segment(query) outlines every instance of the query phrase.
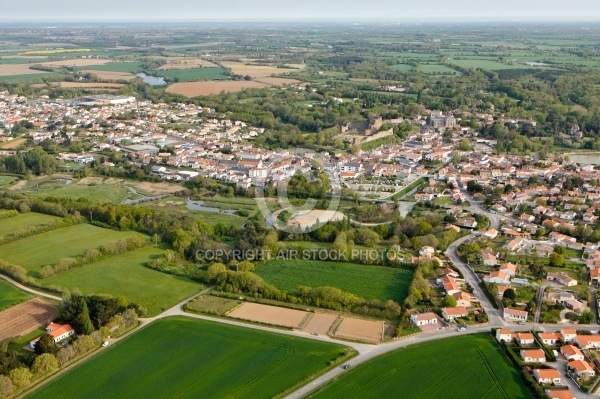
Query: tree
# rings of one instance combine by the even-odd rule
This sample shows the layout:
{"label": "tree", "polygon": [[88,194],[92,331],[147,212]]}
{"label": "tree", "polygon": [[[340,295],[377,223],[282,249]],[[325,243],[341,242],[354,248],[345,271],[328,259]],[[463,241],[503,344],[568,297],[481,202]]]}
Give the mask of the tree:
{"label": "tree", "polygon": [[514,290],[515,289],[509,288],[504,291],[503,298],[506,299],[515,300],[516,298],[516,294]]}
{"label": "tree", "polygon": [[555,252],[554,252],[550,255],[549,259],[549,263],[551,266],[558,267],[563,267],[564,265],[564,259],[563,255]]}
{"label": "tree", "polygon": [[457,306],[457,302],[455,298],[454,297],[450,295],[446,295],[442,301],[441,306],[444,307],[455,307]]}
{"label": "tree", "polygon": [[10,370],[9,377],[11,380],[14,387],[18,390],[20,390],[30,385],[32,378],[32,374],[28,368],[24,367],[21,367]]}
{"label": "tree", "polygon": [[582,314],[580,320],[581,323],[584,324],[589,324],[592,322],[593,318],[592,314],[589,310],[585,310]]}
{"label": "tree", "polygon": [[11,397],[14,391],[14,388],[13,383],[10,378],[4,375],[0,375],[0,398],[3,398],[2,399]]}
{"label": "tree", "polygon": [[56,354],[58,350],[53,337],[49,334],[43,334],[40,338],[35,345],[35,353],[38,355],[46,354],[47,353],[52,354]]}
{"label": "tree", "polygon": [[58,369],[58,362],[56,357],[52,354],[48,353],[44,353],[36,358],[33,364],[31,369],[34,375],[38,377],[46,375],[55,371]]}
{"label": "tree", "polygon": [[89,335],[93,330],[93,325],[91,321],[89,312],[87,304],[84,298],[82,296],[79,301],[79,312],[73,322],[73,326],[76,331],[81,334]]}

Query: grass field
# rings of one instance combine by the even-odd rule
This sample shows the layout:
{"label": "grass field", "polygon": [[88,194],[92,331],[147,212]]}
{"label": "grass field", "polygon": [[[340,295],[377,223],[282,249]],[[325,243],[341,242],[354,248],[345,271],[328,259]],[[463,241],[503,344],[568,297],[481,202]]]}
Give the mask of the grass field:
{"label": "grass field", "polygon": [[418,66],[417,71],[426,74],[445,74],[456,75],[461,73],[457,71],[444,65],[438,64],[422,64]]}
{"label": "grass field", "polygon": [[164,77],[173,82],[176,77],[181,82],[188,82],[208,80],[219,79],[224,79],[228,77],[224,68],[191,68],[189,69],[180,69],[158,70],[150,71],[151,75]]}
{"label": "grass field", "polygon": [[0,257],[10,263],[22,266],[32,275],[37,275],[36,271],[43,266],[56,264],[62,258],[83,255],[88,248],[97,248],[106,243],[113,242],[139,234],[132,231],[116,231],[102,228],[87,224],[79,224],[69,227],[55,230],[5,244],[0,246]]}
{"label": "grass field", "polygon": [[54,216],[30,212],[31,213],[20,214],[16,216],[3,219],[0,222],[1,227],[0,234],[0,238],[9,236],[20,230],[35,226],[47,225],[60,218]]}
{"label": "grass field", "polygon": [[12,182],[17,179],[17,177],[11,176],[0,176],[0,187],[6,186]]}
{"label": "grass field", "polygon": [[67,185],[46,183],[37,188],[33,183],[28,187],[21,191],[25,194],[36,197],[41,198],[49,196],[57,196],[83,198],[89,199],[91,201],[95,201],[99,200],[103,202],[117,203],[121,203],[128,198],[134,199],[138,197],[132,193],[128,188],[121,186],[106,184],[89,185],[71,184]]}
{"label": "grass field", "polygon": [[263,279],[279,288],[291,291],[302,285],[311,287],[330,286],[355,294],[366,299],[392,300],[400,302],[406,297],[412,278],[412,271],[404,269],[399,269],[377,266],[369,266],[338,262],[330,262],[295,260],[273,260],[260,267],[257,272]]}
{"label": "grass field", "polygon": [[503,399],[522,398],[530,398],[531,396],[517,372],[509,363],[493,340],[487,335],[466,335],[413,346],[386,354],[357,367],[337,379],[309,397],[317,399],[340,398],[367,399],[391,398],[398,397],[419,399],[432,398],[456,399],[469,398]]}
{"label": "grass field", "polygon": [[29,294],[17,289],[7,282],[3,280],[0,280],[0,311],[11,307],[31,298]]}
{"label": "grass field", "polygon": [[180,317],[159,320],[124,340],[105,349],[97,356],[72,369],[27,397],[32,398],[67,397],[89,398],[101,396],[107,398],[228,398],[232,399],[271,398],[281,393],[323,369],[333,360],[345,353],[346,349],[341,346],[301,339],[187,318]]}
{"label": "grass field", "polygon": [[174,276],[147,268],[145,264],[151,259],[156,257],[164,251],[160,248],[146,247],[140,249],[115,256],[77,268],[72,269],[47,279],[38,281],[44,286],[57,286],[66,288],[70,290],[77,288],[85,294],[108,294],[114,296],[123,296],[132,302],[139,303],[147,308],[149,315],[155,315],[188,298],[203,289],[202,285],[185,278]]}

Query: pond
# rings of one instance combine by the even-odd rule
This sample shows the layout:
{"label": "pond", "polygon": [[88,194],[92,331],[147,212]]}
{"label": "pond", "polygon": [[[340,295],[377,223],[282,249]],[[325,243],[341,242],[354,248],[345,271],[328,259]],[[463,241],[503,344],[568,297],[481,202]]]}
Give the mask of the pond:
{"label": "pond", "polygon": [[139,73],[135,76],[142,78],[144,82],[150,85],[155,86],[159,86],[166,85],[167,83],[164,79],[163,77],[159,77],[150,75],[146,75],[145,73]]}
{"label": "pond", "polygon": [[570,161],[577,163],[582,164],[600,165],[600,153],[582,153],[580,154],[568,154]]}

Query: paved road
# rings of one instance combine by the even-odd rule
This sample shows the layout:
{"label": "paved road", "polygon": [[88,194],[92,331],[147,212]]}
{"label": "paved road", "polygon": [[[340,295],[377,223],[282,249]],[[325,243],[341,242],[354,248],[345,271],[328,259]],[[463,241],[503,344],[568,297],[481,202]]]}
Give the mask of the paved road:
{"label": "paved road", "polygon": [[0,278],[10,283],[21,290],[46,298],[58,301],[62,301],[62,298],[54,295],[48,294],[44,292],[33,289],[23,285],[7,276],[0,274]]}

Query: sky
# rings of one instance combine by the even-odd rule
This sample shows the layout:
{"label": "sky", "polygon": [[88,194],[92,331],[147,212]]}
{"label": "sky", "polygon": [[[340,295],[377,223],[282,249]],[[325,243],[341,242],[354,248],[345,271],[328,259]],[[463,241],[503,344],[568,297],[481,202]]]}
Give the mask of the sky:
{"label": "sky", "polygon": [[18,1],[4,1],[0,9],[0,22],[86,22],[149,21],[157,22],[186,21],[194,22],[215,21],[262,21],[275,22],[296,21],[397,22],[446,22],[529,21],[541,22],[558,21],[566,22],[593,21],[600,22],[600,0],[497,0],[493,2],[484,0],[295,0],[143,0],[104,0],[100,1],[46,0],[30,0]]}

